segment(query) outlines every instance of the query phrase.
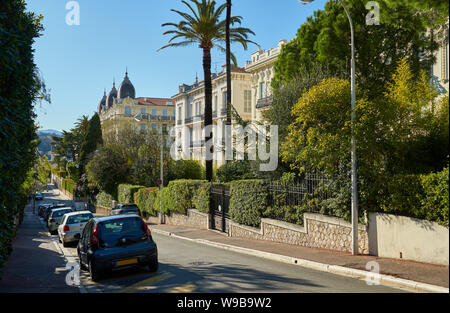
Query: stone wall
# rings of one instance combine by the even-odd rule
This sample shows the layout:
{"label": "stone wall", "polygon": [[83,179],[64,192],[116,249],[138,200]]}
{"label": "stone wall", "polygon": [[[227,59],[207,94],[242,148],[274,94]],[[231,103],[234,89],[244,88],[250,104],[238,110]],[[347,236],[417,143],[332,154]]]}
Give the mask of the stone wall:
{"label": "stone wall", "polygon": [[[186,215],[173,212],[170,215],[164,214],[163,219],[165,224],[170,225],[183,226],[196,228],[203,229],[208,229],[209,221],[209,215],[205,213],[200,212],[194,209],[188,209]],[[160,218],[159,213],[156,217],[154,216],[150,216],[146,218],[147,222],[155,224],[160,224]]]}
{"label": "stone wall", "polygon": [[95,213],[99,215],[108,216],[110,215],[111,208],[107,208],[102,206],[97,205],[96,207],[95,205]]}
{"label": "stone wall", "polygon": [[[297,225],[271,219],[261,219],[261,225],[259,229],[238,224],[230,221],[229,236],[271,241],[296,245],[334,250],[347,252],[351,252],[352,239],[351,238],[351,224],[341,219],[320,214],[304,213],[304,226]],[[364,254],[368,254],[368,234],[365,225],[359,225],[358,237],[359,247],[359,253]]]}

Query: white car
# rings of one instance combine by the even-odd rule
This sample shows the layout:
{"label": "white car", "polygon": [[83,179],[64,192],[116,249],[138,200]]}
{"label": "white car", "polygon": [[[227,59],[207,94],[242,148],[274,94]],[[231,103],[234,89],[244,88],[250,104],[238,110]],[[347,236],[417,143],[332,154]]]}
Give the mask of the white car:
{"label": "white car", "polygon": [[77,242],[79,239],[84,227],[91,218],[94,218],[94,215],[89,211],[77,211],[65,214],[61,223],[58,227],[58,237],[60,242],[62,242],[64,247],[66,247],[68,243]]}

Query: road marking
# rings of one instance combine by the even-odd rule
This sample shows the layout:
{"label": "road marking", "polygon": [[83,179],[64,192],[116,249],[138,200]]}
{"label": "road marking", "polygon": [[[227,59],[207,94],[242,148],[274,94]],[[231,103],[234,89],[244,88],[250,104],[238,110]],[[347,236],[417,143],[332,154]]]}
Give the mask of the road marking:
{"label": "road marking", "polygon": [[183,285],[175,288],[169,291],[169,293],[190,293],[194,291],[196,287],[194,284],[190,283]]}
{"label": "road marking", "polygon": [[141,281],[117,291],[117,293],[130,293],[137,290],[143,290],[148,289],[149,285],[152,285],[168,279],[175,276],[174,274],[168,272],[164,272],[160,274]]}

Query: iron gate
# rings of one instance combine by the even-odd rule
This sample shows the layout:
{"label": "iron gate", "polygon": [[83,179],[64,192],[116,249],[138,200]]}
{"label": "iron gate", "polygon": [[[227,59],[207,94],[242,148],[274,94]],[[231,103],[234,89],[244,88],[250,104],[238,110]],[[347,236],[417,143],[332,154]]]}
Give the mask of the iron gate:
{"label": "iron gate", "polygon": [[230,191],[229,186],[223,185],[215,185],[211,187],[211,223],[210,228],[224,232],[228,232],[228,228],[227,219],[229,219],[228,211],[229,207]]}

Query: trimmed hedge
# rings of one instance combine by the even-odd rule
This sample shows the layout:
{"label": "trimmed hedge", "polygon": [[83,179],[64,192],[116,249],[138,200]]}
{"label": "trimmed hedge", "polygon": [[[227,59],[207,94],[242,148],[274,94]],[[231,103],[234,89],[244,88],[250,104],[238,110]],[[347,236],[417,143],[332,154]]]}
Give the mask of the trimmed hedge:
{"label": "trimmed hedge", "polygon": [[139,189],[135,194],[134,192],[134,202],[137,204],[141,211],[147,214],[152,216],[156,216],[158,211],[160,210],[154,210],[154,205],[159,193],[158,189],[160,188],[156,187],[152,187],[150,188],[143,188]]}
{"label": "trimmed hedge", "polygon": [[113,197],[105,192],[101,191],[103,192],[98,193],[96,197],[96,202],[95,204],[103,207],[110,208],[111,208],[112,204],[112,202],[114,199]]}
{"label": "trimmed hedge", "polygon": [[230,187],[230,194],[229,213],[232,220],[237,223],[255,227],[259,227],[263,213],[266,209],[268,205],[268,192],[263,180],[241,180],[239,181],[234,181],[229,183]]}
{"label": "trimmed hedge", "polygon": [[444,226],[449,227],[449,166],[443,170],[443,171],[422,176],[422,184],[424,192],[424,195],[421,202],[427,220],[434,221]]}
{"label": "trimmed hedge", "polygon": [[163,211],[168,212],[172,211],[184,214],[188,213],[186,210],[194,207],[192,200],[196,191],[206,181],[202,180],[175,180],[170,182],[168,186],[162,190],[162,194],[161,195]]}
{"label": "trimmed hedge", "polygon": [[210,213],[211,188],[213,184],[209,182],[206,182],[201,184],[195,192],[195,193],[192,199],[192,203],[194,208],[201,212],[206,213]]}
{"label": "trimmed hedge", "polygon": [[73,195],[74,193],[75,195],[76,182],[68,178],[64,178],[63,180],[62,178],[62,188]]}
{"label": "trimmed hedge", "polygon": [[119,203],[134,203],[134,195],[139,189],[146,188],[145,186],[136,185],[124,184],[119,184],[118,187],[118,195],[117,193]]}

